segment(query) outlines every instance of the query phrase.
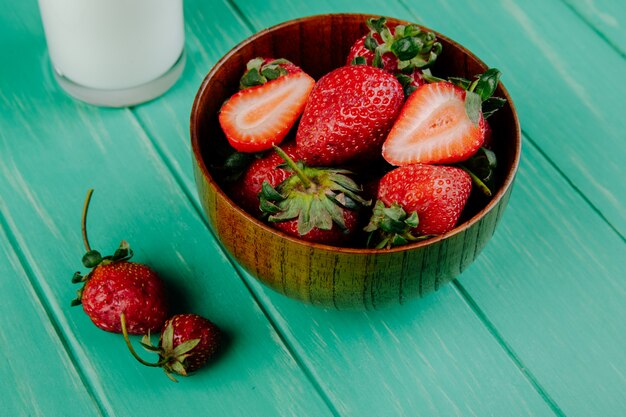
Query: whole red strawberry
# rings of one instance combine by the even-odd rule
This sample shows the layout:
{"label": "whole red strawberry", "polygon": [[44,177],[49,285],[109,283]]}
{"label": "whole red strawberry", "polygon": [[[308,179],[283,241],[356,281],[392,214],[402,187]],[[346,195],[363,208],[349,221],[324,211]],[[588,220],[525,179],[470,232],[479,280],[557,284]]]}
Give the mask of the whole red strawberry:
{"label": "whole red strawberry", "polygon": [[423,238],[446,233],[455,227],[466,204],[472,188],[472,181],[469,174],[457,167],[416,164],[397,168],[387,173],[380,181],[378,191],[378,200],[371,221],[365,230],[380,235],[375,238],[379,247],[392,246]]}
{"label": "whole red strawberry", "polygon": [[[230,189],[230,195],[233,200],[245,210],[256,217],[260,217],[262,213],[259,207],[259,194],[262,189],[262,185],[266,180],[272,187],[276,186],[294,173],[279,167],[285,161],[275,152],[273,151],[262,157],[253,161],[237,181],[233,183]],[[294,159],[300,159],[297,152],[295,142],[290,142],[282,148],[287,155]]]}
{"label": "whole red strawberry", "polygon": [[72,302],[73,306],[82,304],[85,312],[96,326],[106,331],[118,333],[122,331],[119,320],[120,314],[124,313],[128,319],[128,331],[133,334],[143,334],[150,331],[159,331],[166,319],[168,311],[165,290],[162,282],[155,271],[145,265],[128,261],[133,254],[127,243],[123,240],[114,255],[104,257],[97,251],[90,248],[86,232],[86,215],[93,190],[89,190],[85,203],[83,214],[83,237],[87,252],[83,258],[83,265],[92,270],[84,276],[77,272],[73,276],[73,283],[84,282],[83,286],[78,292],[78,297]]}
{"label": "whole red strawberry", "polygon": [[125,312],[128,322],[128,329],[131,334],[143,334],[149,331],[159,331],[167,317],[168,312],[164,287],[156,272],[147,266],[142,264],[124,261],[114,261],[107,264],[100,264],[92,270],[82,291],[82,304],[85,312],[97,327],[110,332],[121,333],[119,315]]}
{"label": "whole red strawberry", "polygon": [[218,119],[221,127],[230,145],[238,151],[243,152],[257,152],[270,149],[274,145],[280,143],[286,136],[301,114],[314,84],[315,80],[289,61],[283,59],[255,58],[248,62],[246,71],[240,81],[240,90],[227,100],[221,108]]}
{"label": "whole red strawberry", "polygon": [[358,222],[358,209],[370,204],[359,195],[363,190],[348,176],[351,172],[343,169],[315,168],[307,166],[302,161],[294,162],[281,148],[275,147],[276,151],[286,163],[293,174],[274,188],[267,181],[262,184],[260,209],[266,214],[269,224],[282,231],[305,240],[332,245],[342,245],[355,233]]}
{"label": "whole red strawberry", "polygon": [[361,65],[355,65],[338,68],[327,74],[318,81],[311,93],[305,108],[297,131],[296,138],[299,154],[312,166],[331,166],[359,160],[369,160],[379,157],[384,140],[399,112],[404,100],[403,88],[394,76],[378,68]]}
{"label": "whole red strawberry", "polygon": [[148,366],[161,367],[171,380],[177,381],[171,374],[186,376],[204,366],[215,354],[219,349],[222,337],[222,333],[218,326],[207,319],[195,314],[178,314],[167,320],[163,328],[158,347],[152,346],[149,335],[144,336],[142,345],[149,350],[158,353],[159,361],[155,363],[149,363],[140,358],[134,350],[128,337],[124,315],[120,316],[120,320],[125,340],[133,356],[143,364]]}

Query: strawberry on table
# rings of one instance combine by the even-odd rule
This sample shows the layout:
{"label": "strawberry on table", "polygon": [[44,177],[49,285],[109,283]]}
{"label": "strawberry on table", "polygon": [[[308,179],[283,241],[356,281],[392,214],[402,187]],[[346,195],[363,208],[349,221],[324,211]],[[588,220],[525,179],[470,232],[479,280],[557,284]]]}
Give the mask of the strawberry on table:
{"label": "strawberry on table", "polygon": [[241,152],[256,152],[269,149],[283,140],[302,112],[315,83],[315,80],[289,61],[282,59],[255,58],[248,63],[246,72],[242,77],[240,84],[241,89],[225,102],[219,113],[219,122],[226,137],[231,146]]}
{"label": "strawberry on table", "polygon": [[373,215],[365,231],[370,232],[378,247],[390,247],[448,232],[455,227],[466,204],[472,188],[472,181],[468,173],[457,167],[418,164],[399,167],[386,174],[380,181],[378,191],[378,198]]}
{"label": "strawberry on table", "polygon": [[343,245],[356,231],[358,220],[358,209],[370,204],[358,195],[363,190],[348,176],[351,172],[343,169],[315,168],[304,165],[301,161],[296,164],[281,148],[275,147],[276,151],[286,163],[293,174],[274,188],[267,182],[263,183],[261,195],[261,210],[266,213],[269,224],[286,233],[310,241],[332,245]]}
{"label": "strawberry on table", "polygon": [[422,85],[408,98],[384,143],[382,153],[384,158],[393,165],[408,165],[417,163],[432,164],[450,164],[468,159],[484,144],[486,132],[486,125],[481,109],[481,98],[475,93],[467,91],[449,82],[444,81]]}
{"label": "strawberry on table", "polygon": [[165,322],[158,346],[153,346],[150,339],[150,335],[145,335],[141,344],[148,350],[158,353],[159,361],[155,363],[151,363],[144,360],[136,353],[128,337],[125,314],[121,314],[120,319],[120,325],[127,345],[132,355],[142,364],[153,367],[162,367],[169,379],[178,382],[171,374],[186,376],[204,366],[217,352],[221,343],[222,333],[219,327],[204,317],[194,314],[179,314],[172,317]]}
{"label": "strawberry on table", "polygon": [[87,239],[86,226],[87,211],[93,190],[89,190],[83,212],[83,238],[87,252],[83,258],[83,265],[92,270],[84,276],[79,273],[75,273],[72,281],[76,283],[83,282],[83,286],[78,292],[78,297],[72,302],[73,306],[82,304],[84,310],[96,326],[106,331],[120,333],[122,329],[119,320],[120,314],[125,313],[128,319],[128,331],[133,334],[143,334],[150,331],[160,331],[167,317],[168,311],[164,286],[156,272],[147,266],[139,263],[127,262],[133,254],[127,243],[123,241],[114,255],[103,257],[97,250],[92,250]]}
{"label": "strawberry on table", "polygon": [[296,135],[296,140],[299,153],[310,165],[331,166],[354,161],[371,160],[379,157],[382,144],[401,108],[404,98],[403,88],[394,76],[378,68],[361,65],[339,67],[320,79],[312,91],[303,113]]}

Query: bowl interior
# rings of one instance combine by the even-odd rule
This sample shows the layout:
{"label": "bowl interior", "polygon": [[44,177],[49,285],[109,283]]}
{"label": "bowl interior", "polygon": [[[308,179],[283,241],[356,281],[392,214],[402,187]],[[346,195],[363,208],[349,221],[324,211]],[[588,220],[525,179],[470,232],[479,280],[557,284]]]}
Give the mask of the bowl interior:
{"label": "bowl interior", "polygon": [[[210,184],[214,185],[220,194],[225,195],[220,187],[220,180],[211,167],[218,165],[229,151],[227,142],[220,128],[217,116],[222,103],[238,89],[239,80],[249,60],[259,56],[285,58],[295,63],[316,79],[344,64],[350,47],[359,38],[368,32],[365,22],[371,15],[353,14],[337,14],[314,16],[290,21],[262,31],[249,38],[234,48],[219,61],[208,74],[198,92],[191,114],[191,126],[192,146],[196,162]],[[504,87],[500,85],[494,95],[507,98],[507,104],[489,119],[493,132],[493,149],[498,158],[496,191],[490,201],[480,197],[471,198],[458,226],[446,235],[452,234],[478,220],[484,211],[493,206],[502,196],[512,181],[519,161],[520,145],[519,125],[512,102]],[[470,52],[455,42],[435,32],[444,49],[431,71],[435,75],[444,78],[451,75],[471,78],[489,68]],[[250,221],[258,222],[259,226],[275,231],[242,211],[242,215],[248,217]],[[424,241],[407,247],[427,245],[429,241]],[[407,23],[395,19],[387,18],[392,22]]]}

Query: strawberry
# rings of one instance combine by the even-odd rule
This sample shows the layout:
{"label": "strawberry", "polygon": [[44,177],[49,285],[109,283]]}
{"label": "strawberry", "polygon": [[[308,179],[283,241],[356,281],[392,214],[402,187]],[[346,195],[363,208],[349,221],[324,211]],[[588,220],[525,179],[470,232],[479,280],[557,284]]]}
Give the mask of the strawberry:
{"label": "strawberry", "polygon": [[382,144],[402,105],[404,97],[402,87],[395,77],[381,69],[362,65],[339,67],[327,74],[318,81],[311,94],[301,119],[296,135],[296,141],[300,155],[311,165],[331,166],[345,163],[350,161],[369,160],[379,157]]}
{"label": "strawberry", "polygon": [[177,383],[172,374],[186,376],[204,366],[217,352],[221,343],[222,333],[218,326],[207,319],[195,314],[177,314],[166,321],[157,347],[152,345],[149,334],[145,335],[141,344],[148,350],[158,353],[159,361],[155,363],[146,362],[136,353],[128,337],[125,317],[123,313],[120,317],[120,323],[126,343],[131,353],[138,361],[147,366],[162,367],[168,377]]}
{"label": "strawberry", "polygon": [[86,227],[86,215],[93,190],[89,190],[83,212],[83,238],[87,252],[83,258],[83,265],[92,270],[84,276],[77,271],[72,279],[73,283],[84,282],[83,286],[78,292],[78,297],[71,302],[73,306],[82,304],[85,312],[96,326],[106,331],[120,333],[121,329],[119,321],[120,314],[125,313],[128,318],[128,331],[133,334],[141,334],[151,331],[157,331],[161,329],[167,317],[167,306],[164,285],[155,271],[145,265],[128,261],[134,254],[124,240],[114,255],[104,257],[97,251],[91,249],[87,238]]}
{"label": "strawberry", "polygon": [[422,85],[408,98],[384,143],[382,153],[384,158],[393,165],[408,165],[417,163],[434,164],[446,164],[466,160],[476,152],[484,143],[486,130],[484,117],[482,113],[480,97],[475,93],[467,91],[449,82],[439,82]]}
{"label": "strawberry", "polygon": [[269,149],[283,140],[302,112],[310,93],[316,81],[287,60],[271,60],[260,58],[255,58],[248,63],[248,70],[242,78],[240,85],[242,89],[225,102],[219,113],[219,122],[226,137],[231,146],[241,152],[256,152]]}
{"label": "strawberry", "polygon": [[399,167],[387,173],[380,181],[378,191],[378,200],[375,206],[371,220],[364,230],[371,233],[371,238],[378,234],[378,247],[389,247],[446,233],[455,227],[472,190],[472,181],[469,175],[462,169],[455,167],[419,164]]}
{"label": "strawberry", "polygon": [[[279,167],[284,161],[277,153],[272,151],[266,155],[253,161],[247,168],[243,174],[237,181],[233,183],[230,189],[230,195],[233,200],[245,210],[256,217],[260,217],[262,213],[259,207],[259,198],[258,196],[262,189],[263,182],[267,181],[271,186],[275,187],[294,173]],[[282,147],[290,158],[299,159],[296,148],[295,142],[290,142]]]}
{"label": "strawberry", "polygon": [[357,212],[352,210],[342,210],[342,220],[344,228],[334,225],[328,230],[321,229],[320,227],[314,227],[303,235],[300,234],[298,218],[286,221],[273,223],[273,226],[287,234],[298,237],[305,240],[329,245],[340,246],[346,244],[354,234],[358,226],[359,217]]}
{"label": "strawberry", "polygon": [[436,39],[434,33],[421,30],[418,25],[409,25],[387,24],[386,19],[382,17],[378,19],[371,18],[367,20],[367,25],[370,30],[368,34],[358,39],[350,49],[347,59],[347,64],[358,64],[369,65],[381,68],[392,74],[414,74],[415,81],[419,81],[422,68],[427,68],[433,64],[442,50],[442,46]]}
{"label": "strawberry", "polygon": [[275,188],[265,181],[262,186],[260,206],[270,224],[288,234],[310,241],[332,245],[340,245],[346,242],[356,230],[359,207],[370,204],[358,195],[363,189],[347,176],[352,173],[344,169],[318,168],[309,167],[300,161],[296,164],[281,148],[275,147],[276,151],[286,163],[289,170],[296,174],[290,176]]}

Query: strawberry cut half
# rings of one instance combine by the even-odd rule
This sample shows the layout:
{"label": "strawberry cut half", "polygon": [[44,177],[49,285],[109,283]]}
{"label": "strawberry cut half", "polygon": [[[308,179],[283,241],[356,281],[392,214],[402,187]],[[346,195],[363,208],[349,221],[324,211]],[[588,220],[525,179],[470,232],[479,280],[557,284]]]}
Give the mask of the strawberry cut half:
{"label": "strawberry cut half", "polygon": [[233,95],[221,108],[219,116],[219,122],[226,137],[232,147],[241,152],[257,152],[269,149],[283,140],[302,112],[315,82],[313,78],[303,72],[298,72],[285,75],[261,85],[242,90]]}
{"label": "strawberry cut half", "polygon": [[420,86],[407,100],[383,145],[383,157],[391,164],[401,166],[418,163],[431,164],[448,164],[466,160],[476,152],[485,141],[486,125],[480,106],[480,100],[467,104],[466,99],[476,97],[475,93],[470,93],[448,82],[438,82]]}

